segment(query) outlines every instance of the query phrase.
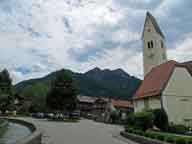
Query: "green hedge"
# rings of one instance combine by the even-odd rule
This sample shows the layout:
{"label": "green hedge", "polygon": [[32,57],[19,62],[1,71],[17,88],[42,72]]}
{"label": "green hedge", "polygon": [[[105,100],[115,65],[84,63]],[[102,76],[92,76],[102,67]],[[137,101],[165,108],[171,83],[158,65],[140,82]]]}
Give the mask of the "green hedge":
{"label": "green hedge", "polygon": [[157,134],[156,139],[161,141],[165,141],[165,135],[161,134]]}
{"label": "green hedge", "polygon": [[171,136],[169,136],[166,138],[166,142],[170,143],[172,143],[170,144],[175,143],[175,137]]}
{"label": "green hedge", "polygon": [[173,144],[192,144],[192,138],[188,137],[184,137],[175,135],[168,135],[165,133],[156,132],[152,131],[146,131],[146,132],[133,128],[129,127],[131,128],[127,127],[126,130],[126,132],[141,136],[143,136],[147,138],[154,139],[165,142]]}
{"label": "green hedge", "polygon": [[187,144],[187,140],[184,138],[177,138],[176,140],[176,144]]}
{"label": "green hedge", "polygon": [[192,144],[192,140],[188,140],[188,144]]}

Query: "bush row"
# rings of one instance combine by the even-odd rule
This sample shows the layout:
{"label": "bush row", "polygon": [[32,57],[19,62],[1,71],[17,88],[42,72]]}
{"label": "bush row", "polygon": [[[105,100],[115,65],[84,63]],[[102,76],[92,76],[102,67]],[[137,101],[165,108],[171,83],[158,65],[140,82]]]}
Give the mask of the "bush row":
{"label": "bush row", "polygon": [[192,129],[183,125],[178,125],[171,123],[169,123],[167,115],[165,111],[166,110],[160,109],[154,109],[156,110],[143,111],[134,113],[130,113],[127,117],[126,124],[128,125],[136,128],[145,131],[150,128],[153,128],[154,126],[160,130],[166,132],[180,134],[186,134],[190,135],[190,129]]}
{"label": "bush row", "polygon": [[158,132],[157,134],[157,132],[149,131],[144,132],[144,131],[132,128],[126,128],[126,130],[125,131],[129,133],[131,133],[137,135],[144,136],[142,137],[158,140],[163,142],[167,142],[173,144],[192,144],[192,138],[184,137],[175,135],[171,136],[169,134],[169,136],[167,135],[162,133],[162,134]]}
{"label": "bush row", "polygon": [[147,111],[143,111],[134,113],[130,113],[127,117],[127,124],[133,126],[137,127],[138,128],[143,130],[144,131],[148,129],[149,128],[153,128],[151,127],[155,126],[160,129],[160,130],[165,131],[168,129],[168,118],[166,112],[162,109],[154,109],[156,110]]}

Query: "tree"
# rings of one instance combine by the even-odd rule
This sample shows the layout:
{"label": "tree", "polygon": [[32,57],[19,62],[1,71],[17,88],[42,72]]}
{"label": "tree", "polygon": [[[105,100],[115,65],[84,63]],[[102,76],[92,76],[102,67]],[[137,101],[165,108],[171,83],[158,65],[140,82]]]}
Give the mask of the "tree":
{"label": "tree", "polygon": [[65,110],[68,111],[72,111],[76,109],[77,107],[77,91],[75,86],[74,81],[70,73],[63,70],[61,70],[57,75],[55,79],[52,83],[52,85],[50,91],[47,96],[47,103],[48,107],[52,110],[57,110],[61,111]]}
{"label": "tree", "polygon": [[31,106],[28,108],[26,107],[22,109],[25,109],[25,111],[36,112],[45,112],[46,110],[46,98],[48,91],[48,86],[44,85],[46,84],[40,83],[38,83],[34,85],[31,85],[27,87],[23,90],[21,94],[24,98],[25,99],[31,101]]}
{"label": "tree", "polygon": [[155,109],[154,111],[153,109],[154,119],[154,125],[158,128],[163,131],[166,131],[168,128],[169,123],[168,122],[168,118],[167,114],[164,109]]}
{"label": "tree", "polygon": [[2,92],[10,94],[12,91],[11,92],[12,88],[12,81],[9,74],[8,70],[4,69],[1,73],[0,71],[0,88]]}
{"label": "tree", "polygon": [[12,81],[10,77],[9,73],[6,69],[1,72],[0,73],[0,110],[4,111],[7,110],[13,110],[15,109],[14,104],[13,90],[12,87]]}

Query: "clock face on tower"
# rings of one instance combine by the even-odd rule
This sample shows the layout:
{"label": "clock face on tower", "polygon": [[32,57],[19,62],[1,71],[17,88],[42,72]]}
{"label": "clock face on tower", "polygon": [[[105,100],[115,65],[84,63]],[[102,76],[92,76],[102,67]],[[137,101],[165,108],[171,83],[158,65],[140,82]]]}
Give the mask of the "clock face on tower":
{"label": "clock face on tower", "polygon": [[148,58],[153,60],[154,58],[154,54],[150,54],[149,53]]}

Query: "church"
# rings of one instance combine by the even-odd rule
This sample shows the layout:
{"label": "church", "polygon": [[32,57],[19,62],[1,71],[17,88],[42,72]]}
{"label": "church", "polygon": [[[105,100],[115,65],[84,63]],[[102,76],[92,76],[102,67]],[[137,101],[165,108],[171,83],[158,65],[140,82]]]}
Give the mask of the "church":
{"label": "church", "polygon": [[148,12],[147,12],[143,31],[142,35],[143,47],[143,57],[144,75],[144,79],[142,83],[133,98],[134,111],[136,112],[144,110],[149,110],[153,109],[162,108],[166,111],[170,123],[178,124],[182,124],[188,126],[192,126],[192,61],[182,63],[171,60],[167,60],[166,46],[165,41],[165,37],[158,24],[154,17]]}

